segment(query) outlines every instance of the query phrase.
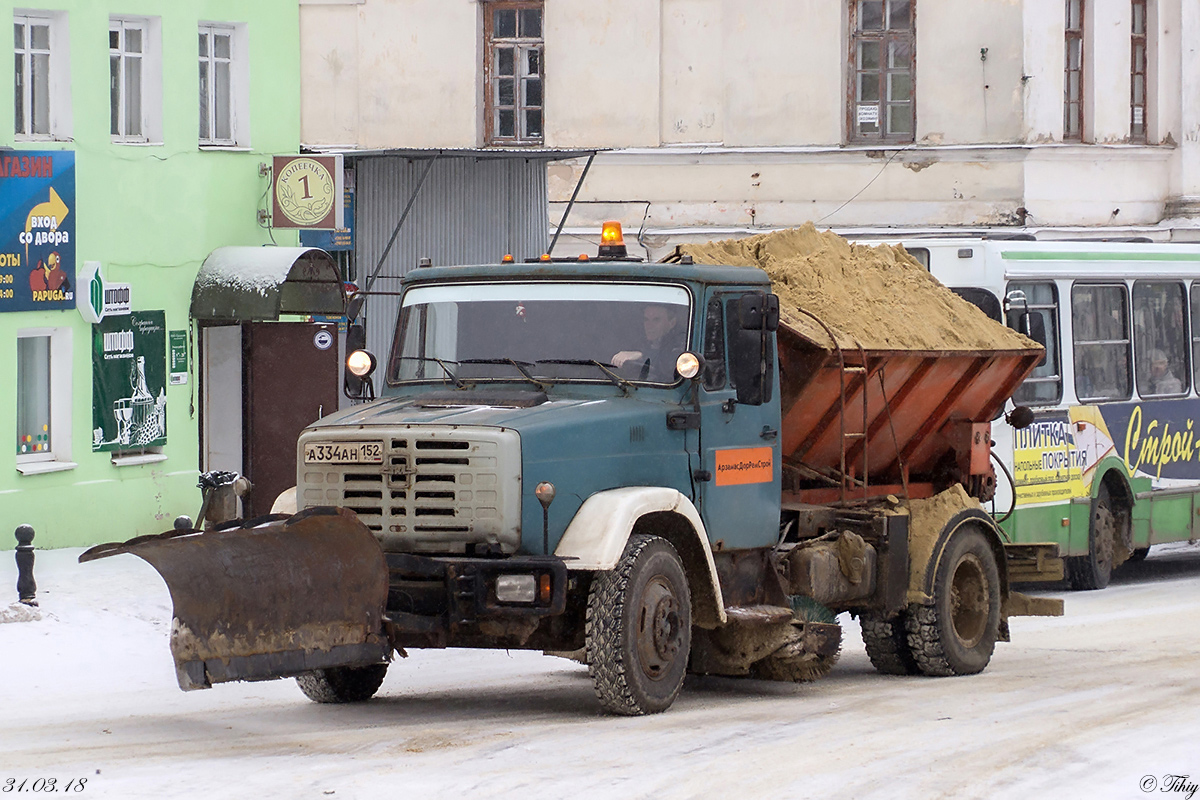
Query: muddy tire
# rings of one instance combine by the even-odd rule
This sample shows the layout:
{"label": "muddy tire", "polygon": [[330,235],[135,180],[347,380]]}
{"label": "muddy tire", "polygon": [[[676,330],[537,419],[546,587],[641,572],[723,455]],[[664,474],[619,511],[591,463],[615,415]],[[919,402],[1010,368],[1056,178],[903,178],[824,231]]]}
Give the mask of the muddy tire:
{"label": "muddy tire", "polygon": [[876,670],[882,674],[895,675],[915,675],[921,672],[909,646],[905,624],[906,612],[902,612],[889,620],[879,611],[871,611],[860,614],[860,622],[862,637],[869,659]]}
{"label": "muddy tire", "polygon": [[342,667],[319,670],[297,676],[296,681],[302,691],[310,700],[320,703],[344,703],[363,702],[370,699],[381,686],[388,668],[387,662],[360,667]]}
{"label": "muddy tire", "polygon": [[965,526],[956,531],[945,547],[937,567],[933,588],[934,602],[929,606],[910,606],[906,616],[907,641],[913,658],[923,674],[931,676],[948,676],[973,674],[982,671],[990,661],[999,630],[1001,599],[999,574],[994,554],[985,536],[977,530]]}
{"label": "muddy tire", "polygon": [[1093,590],[1105,588],[1109,583],[1114,565],[1114,553],[1118,538],[1122,533],[1120,526],[1125,516],[1115,504],[1107,484],[1101,483],[1089,526],[1088,555],[1064,559],[1069,586],[1075,590]]}
{"label": "muddy tire", "polygon": [[611,713],[629,716],[663,712],[673,703],[682,686],[689,659],[691,639],[691,612],[689,591],[681,560],[672,545],[659,537],[636,534],[629,539],[621,559],[613,570],[595,575],[591,584],[586,615],[586,648],[589,673],[602,708]]}

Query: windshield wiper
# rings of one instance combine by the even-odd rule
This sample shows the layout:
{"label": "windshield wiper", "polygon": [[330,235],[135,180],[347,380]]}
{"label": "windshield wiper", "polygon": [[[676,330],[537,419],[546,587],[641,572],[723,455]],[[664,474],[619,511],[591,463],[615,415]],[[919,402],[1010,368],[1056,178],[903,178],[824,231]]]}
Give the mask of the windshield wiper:
{"label": "windshield wiper", "polygon": [[447,365],[443,360],[433,357],[403,356],[396,356],[401,360],[414,360],[437,363],[451,380],[456,388],[462,389],[466,388],[466,384],[460,379],[456,375]]}
{"label": "windshield wiper", "polygon": [[460,366],[464,364],[485,364],[510,365],[517,369],[527,381],[531,382],[542,391],[545,392],[552,383],[540,381],[531,374],[527,368],[533,366],[533,363],[519,361],[509,358],[497,358],[493,359],[462,359],[457,362]]}
{"label": "windshield wiper", "polygon": [[612,371],[612,365],[607,365],[594,359],[545,359],[534,362],[538,364],[594,365],[602,371],[609,379],[612,383],[620,388],[625,392],[628,392],[629,388],[636,388],[631,382]]}

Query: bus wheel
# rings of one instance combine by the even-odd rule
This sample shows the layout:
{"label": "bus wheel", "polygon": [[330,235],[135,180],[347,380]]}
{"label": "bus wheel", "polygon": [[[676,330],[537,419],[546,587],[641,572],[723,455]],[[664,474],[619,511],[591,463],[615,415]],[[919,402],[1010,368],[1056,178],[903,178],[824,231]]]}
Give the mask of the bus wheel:
{"label": "bus wheel", "polygon": [[1119,516],[1123,519],[1125,515],[1119,513],[1107,484],[1101,483],[1089,529],[1088,555],[1065,559],[1069,584],[1074,590],[1092,590],[1106,588],[1111,578],[1115,545],[1119,534]]}

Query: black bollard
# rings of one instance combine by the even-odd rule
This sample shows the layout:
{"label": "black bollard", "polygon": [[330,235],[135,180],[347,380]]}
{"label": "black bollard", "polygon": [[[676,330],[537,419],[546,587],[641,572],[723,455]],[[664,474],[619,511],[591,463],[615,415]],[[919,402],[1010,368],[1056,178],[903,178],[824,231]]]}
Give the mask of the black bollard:
{"label": "black bollard", "polygon": [[34,559],[34,548],[32,544],[35,534],[33,527],[29,525],[21,525],[16,528],[15,537],[18,543],[16,549],[15,555],[18,572],[17,589],[20,603],[31,606],[38,606],[35,596],[37,587],[33,575]]}

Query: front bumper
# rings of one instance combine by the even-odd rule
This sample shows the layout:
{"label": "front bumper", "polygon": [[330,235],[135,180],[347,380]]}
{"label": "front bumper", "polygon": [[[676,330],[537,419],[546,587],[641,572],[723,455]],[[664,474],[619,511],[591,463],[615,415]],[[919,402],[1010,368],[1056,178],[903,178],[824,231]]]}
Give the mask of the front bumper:
{"label": "front bumper", "polygon": [[[389,574],[388,600],[385,615],[385,626],[396,647],[442,647],[453,646],[524,647],[543,619],[563,614],[567,603],[568,572],[564,561],[554,556],[521,556],[498,558],[429,557],[411,554],[385,553]],[[503,603],[496,598],[496,579],[502,575],[534,575],[540,588],[548,578],[548,591],[540,592],[532,603]]]}

